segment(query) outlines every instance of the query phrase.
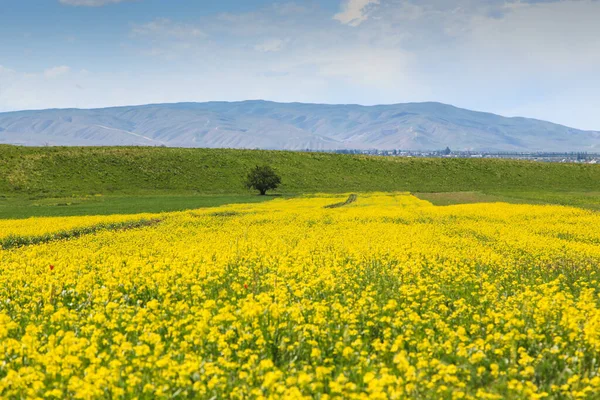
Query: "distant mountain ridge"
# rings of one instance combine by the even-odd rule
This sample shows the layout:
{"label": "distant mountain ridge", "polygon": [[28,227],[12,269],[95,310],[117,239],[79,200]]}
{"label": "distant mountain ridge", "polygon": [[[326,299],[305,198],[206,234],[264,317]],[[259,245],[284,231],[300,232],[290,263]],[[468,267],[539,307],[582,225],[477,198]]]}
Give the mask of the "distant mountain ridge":
{"label": "distant mountain ridge", "polygon": [[525,118],[508,118],[493,114],[467,110],[439,103],[412,103],[374,106],[279,103],[264,101],[182,103],[90,109],[59,109],[0,113],[0,143],[33,146],[51,145],[70,146],[96,146],[129,145],[181,147],[338,150],[345,149],[367,149],[438,150],[448,146],[454,150],[493,151],[600,151],[600,132],[579,130],[548,122]]}

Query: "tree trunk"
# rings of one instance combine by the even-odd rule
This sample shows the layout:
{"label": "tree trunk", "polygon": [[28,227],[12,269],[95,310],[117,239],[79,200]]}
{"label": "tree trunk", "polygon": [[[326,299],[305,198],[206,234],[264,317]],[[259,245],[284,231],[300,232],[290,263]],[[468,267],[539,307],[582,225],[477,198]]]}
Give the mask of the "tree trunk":
{"label": "tree trunk", "polygon": [[262,196],[266,195],[266,190],[262,189],[260,191],[260,195],[262,195]]}

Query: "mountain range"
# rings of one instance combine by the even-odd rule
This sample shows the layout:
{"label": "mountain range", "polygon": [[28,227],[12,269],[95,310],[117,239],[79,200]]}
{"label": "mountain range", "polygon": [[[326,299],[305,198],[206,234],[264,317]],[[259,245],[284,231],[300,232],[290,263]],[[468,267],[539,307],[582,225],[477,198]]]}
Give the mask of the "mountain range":
{"label": "mountain range", "polygon": [[600,132],[579,130],[539,120],[518,117],[508,118],[493,114],[467,110],[444,104],[431,102],[373,106],[284,103],[261,101],[161,104],[93,109],[57,109],[0,113],[0,143],[33,146],[93,146],[128,145],[182,147],[338,150],[345,149],[366,149],[437,150],[449,147],[453,150],[492,151],[543,151],[554,152],[577,151],[600,152]]}

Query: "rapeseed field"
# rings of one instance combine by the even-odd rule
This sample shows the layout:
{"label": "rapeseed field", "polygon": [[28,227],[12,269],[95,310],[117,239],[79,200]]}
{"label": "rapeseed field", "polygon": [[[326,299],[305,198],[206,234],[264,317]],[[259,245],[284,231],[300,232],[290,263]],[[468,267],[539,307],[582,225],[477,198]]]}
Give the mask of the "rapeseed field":
{"label": "rapeseed field", "polygon": [[70,217],[57,218],[47,217],[37,218],[0,220],[0,240],[13,236],[24,236],[35,237],[50,234],[57,232],[96,226],[100,224],[113,224],[136,221],[145,218],[151,218],[156,216],[156,214],[138,214],[134,215],[121,215],[99,216],[83,216],[74,218]]}
{"label": "rapeseed field", "polygon": [[[103,230],[68,240],[54,240],[0,251],[0,398],[89,399],[104,398],[151,399],[189,398],[212,399],[405,399],[561,399],[600,398],[600,213],[561,206],[482,204],[437,207],[404,193],[359,194],[356,202],[337,208],[324,208],[348,197],[325,195],[164,214],[151,226],[122,230]],[[150,216],[52,218],[28,221],[24,226],[12,221],[0,223],[0,235],[46,235],[58,230]]]}

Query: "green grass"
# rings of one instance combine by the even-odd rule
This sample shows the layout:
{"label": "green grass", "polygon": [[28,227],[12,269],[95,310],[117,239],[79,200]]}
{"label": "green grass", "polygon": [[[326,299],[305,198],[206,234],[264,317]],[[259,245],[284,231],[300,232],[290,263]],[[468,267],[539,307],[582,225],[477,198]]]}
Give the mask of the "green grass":
{"label": "green grass", "polygon": [[451,192],[429,193],[415,193],[415,195],[421,199],[428,201],[437,206],[443,206],[459,204],[485,203],[502,202],[516,204],[554,204],[578,207],[594,210],[600,210],[600,192],[555,192],[538,190],[540,191],[519,191],[505,192],[499,191],[491,193],[473,192]]}
{"label": "green grass", "polygon": [[[513,197],[506,196],[501,194],[490,194],[479,192],[442,192],[440,193],[414,193],[419,198],[428,201],[437,206],[445,206],[459,204],[487,203],[502,202],[518,204],[526,203],[539,202],[533,199],[529,201]],[[545,203],[541,201],[538,203]]]}
{"label": "green grass", "polygon": [[554,203],[600,208],[600,165],[541,163],[510,160],[475,159],[424,159],[275,151],[212,149],[185,149],[142,147],[104,147],[100,148],[62,147],[33,148],[29,147],[0,146],[0,218],[18,218],[43,215],[82,215],[170,211],[211,206],[235,202],[263,201],[243,186],[244,175],[255,165],[269,164],[281,175],[283,183],[277,193],[288,195],[319,192],[334,193],[381,191],[408,191],[417,193],[468,192],[472,194],[451,195],[448,199],[429,197],[441,202],[484,201],[499,199],[503,201]]}
{"label": "green grass", "polygon": [[600,210],[600,190],[595,191],[581,192],[540,191],[529,191],[507,192],[501,193],[505,198],[510,199],[517,200],[522,202],[533,203],[539,202],[540,203],[566,205],[596,210]]}
{"label": "green grass", "polygon": [[507,160],[473,159],[426,159],[273,151],[212,149],[184,149],[141,147],[69,148],[33,148],[0,146],[0,195],[35,195],[49,197],[96,194],[131,194],[136,195],[166,193],[233,194],[250,194],[243,186],[243,178],[250,168],[258,164],[270,164],[283,178],[282,193],[375,191],[445,192],[506,190],[537,191],[541,190],[580,191],[600,191],[600,165],[541,163]]}
{"label": "green grass", "polygon": [[44,216],[68,216],[155,213],[165,212],[208,207],[214,207],[226,204],[243,203],[250,203],[271,200],[273,196],[241,195],[179,195],[113,196],[99,196],[60,198],[51,198],[33,199],[16,197],[0,199],[0,219],[14,219]]}

